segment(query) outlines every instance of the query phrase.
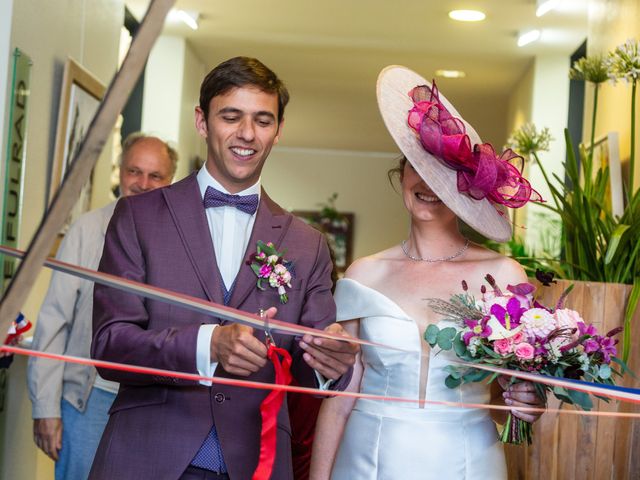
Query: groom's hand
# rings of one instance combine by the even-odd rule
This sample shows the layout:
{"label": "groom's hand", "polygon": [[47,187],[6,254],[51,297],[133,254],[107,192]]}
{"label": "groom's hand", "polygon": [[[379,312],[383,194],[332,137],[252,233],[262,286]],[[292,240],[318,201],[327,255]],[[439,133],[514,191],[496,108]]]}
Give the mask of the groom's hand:
{"label": "groom's hand", "polygon": [[[303,336],[300,345],[305,352],[303,356],[308,365],[314,369],[327,379],[337,380],[344,374],[355,364],[356,356],[360,350],[359,345],[345,341],[316,337],[307,334]],[[335,323],[328,326],[325,330],[327,332],[344,336],[346,339],[351,338],[344,330],[341,325]]]}
{"label": "groom's hand", "polygon": [[233,324],[226,326],[219,326],[214,329],[211,340],[211,348],[210,353],[212,362],[218,362],[224,369],[227,373],[245,377],[250,375],[256,372],[266,364],[267,360],[267,349],[266,345],[258,340],[253,334],[253,328],[243,325]]}

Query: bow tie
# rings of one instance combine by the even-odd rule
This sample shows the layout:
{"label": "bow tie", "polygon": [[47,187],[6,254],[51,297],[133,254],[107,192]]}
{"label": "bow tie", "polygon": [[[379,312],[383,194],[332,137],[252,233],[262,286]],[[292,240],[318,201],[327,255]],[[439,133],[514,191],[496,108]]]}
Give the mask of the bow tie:
{"label": "bow tie", "polygon": [[204,207],[206,208],[228,206],[234,207],[243,212],[251,215],[255,213],[258,207],[259,199],[257,194],[245,195],[232,195],[221,192],[209,186],[206,189],[204,197]]}

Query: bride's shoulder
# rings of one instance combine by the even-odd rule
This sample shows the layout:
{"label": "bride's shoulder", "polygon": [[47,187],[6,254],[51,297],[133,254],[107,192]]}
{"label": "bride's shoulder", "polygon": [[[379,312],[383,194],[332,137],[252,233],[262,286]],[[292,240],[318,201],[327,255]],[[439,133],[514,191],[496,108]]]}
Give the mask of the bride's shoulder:
{"label": "bride's shoulder", "polygon": [[393,247],[386,250],[355,260],[348,268],[345,273],[345,278],[349,278],[357,281],[363,284],[368,285],[375,283],[377,279],[385,276],[391,267],[391,263],[397,259],[397,252],[394,251],[399,247]]}
{"label": "bride's shoulder", "polygon": [[527,281],[527,277],[523,268],[516,260],[484,247],[475,244],[472,251],[475,262],[486,272],[489,273],[495,278],[499,285],[504,284],[515,284]]}

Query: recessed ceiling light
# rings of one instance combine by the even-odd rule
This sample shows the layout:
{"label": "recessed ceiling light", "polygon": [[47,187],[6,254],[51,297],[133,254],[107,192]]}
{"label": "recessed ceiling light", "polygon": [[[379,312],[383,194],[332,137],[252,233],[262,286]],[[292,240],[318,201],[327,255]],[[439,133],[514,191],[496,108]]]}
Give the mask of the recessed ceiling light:
{"label": "recessed ceiling light", "polygon": [[486,16],[483,12],[476,10],[454,10],[449,12],[449,17],[454,20],[468,22],[473,22],[485,20]]}
{"label": "recessed ceiling light", "polygon": [[438,76],[446,78],[462,78],[466,77],[466,73],[464,71],[454,70],[450,70],[438,69],[440,70],[436,70],[435,75]]}
{"label": "recessed ceiling light", "polygon": [[190,11],[175,9],[171,9],[167,17],[167,21],[176,23],[181,22],[185,24],[193,30],[198,30],[198,23],[199,13],[194,11]]}
{"label": "recessed ceiling light", "polygon": [[531,30],[521,34],[520,35],[517,42],[518,47],[522,47],[526,45],[536,41],[540,38],[541,34],[540,30],[534,29],[536,30]]}
{"label": "recessed ceiling light", "polygon": [[537,0],[536,17],[541,17],[558,6],[559,0]]}

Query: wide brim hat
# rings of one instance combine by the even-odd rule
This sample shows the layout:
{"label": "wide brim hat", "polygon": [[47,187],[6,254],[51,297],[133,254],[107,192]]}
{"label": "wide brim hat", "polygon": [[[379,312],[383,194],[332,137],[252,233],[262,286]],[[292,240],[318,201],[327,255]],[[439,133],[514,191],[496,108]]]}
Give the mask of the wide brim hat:
{"label": "wide brim hat", "polygon": [[[379,75],[377,83],[377,98],[380,111],[386,127],[401,151],[435,195],[464,222],[472,228],[486,237],[499,242],[509,241],[512,234],[511,222],[504,206],[494,204],[487,199],[476,200],[467,194],[460,192],[457,187],[457,172],[446,165],[423,147],[417,134],[408,124],[408,113],[415,105],[409,94],[414,87],[425,85],[431,88],[431,84],[420,75],[403,66],[392,65],[383,69]],[[482,143],[480,137],[471,125],[465,121],[452,104],[439,91],[439,99],[449,112],[463,122],[472,145]]]}

